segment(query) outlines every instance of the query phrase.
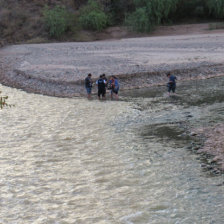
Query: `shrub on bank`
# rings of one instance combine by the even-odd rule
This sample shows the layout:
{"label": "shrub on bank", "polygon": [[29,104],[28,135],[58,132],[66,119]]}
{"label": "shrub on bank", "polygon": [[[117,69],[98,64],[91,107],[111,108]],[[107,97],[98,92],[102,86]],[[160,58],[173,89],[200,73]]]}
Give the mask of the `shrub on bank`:
{"label": "shrub on bank", "polygon": [[[3,109],[4,106],[11,106],[7,104],[6,101],[8,98],[8,96],[0,96],[0,109]],[[1,90],[0,92],[1,94]]]}
{"label": "shrub on bank", "polygon": [[151,30],[152,29],[152,25],[150,23],[147,13],[147,9],[144,7],[136,9],[136,11],[130,14],[126,17],[125,24],[132,29],[138,32],[147,32]]}
{"label": "shrub on bank", "polygon": [[158,25],[167,20],[170,13],[174,11],[175,11],[178,0],[173,0],[169,1],[165,0],[148,0],[150,1],[142,0],[134,0],[134,11],[127,15],[125,23],[134,30],[142,32],[146,32],[151,31],[154,26]]}
{"label": "shrub on bank", "polygon": [[80,10],[79,22],[84,29],[91,30],[95,30],[100,31],[104,29],[108,24],[108,18],[104,11],[103,10],[102,6],[96,1],[92,0],[89,0],[86,6],[82,7]]}
{"label": "shrub on bank", "polygon": [[60,6],[56,6],[52,9],[50,9],[46,6],[44,9],[43,13],[44,17],[44,21],[50,37],[56,38],[60,38],[65,32],[71,28],[71,14],[67,11],[65,7]]}

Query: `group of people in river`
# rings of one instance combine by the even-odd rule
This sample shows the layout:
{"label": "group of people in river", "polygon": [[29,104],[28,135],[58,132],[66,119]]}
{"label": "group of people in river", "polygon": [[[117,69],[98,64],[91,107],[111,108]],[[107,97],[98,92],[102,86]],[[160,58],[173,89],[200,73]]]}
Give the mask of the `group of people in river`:
{"label": "group of people in river", "polygon": [[[101,100],[106,100],[106,95],[107,89],[111,91],[110,92],[111,99],[115,99],[118,100],[119,83],[117,77],[113,75],[113,76],[110,77],[109,82],[105,74],[101,74],[95,84],[97,85],[98,91],[98,99]],[[90,72],[87,77],[85,79],[85,86],[87,93],[88,100],[89,99],[91,99],[92,90],[93,86],[92,74]]]}
{"label": "group of people in river", "polygon": [[[105,74],[101,74],[96,82],[96,84],[98,88],[98,99],[101,100],[101,99],[104,100],[106,99],[106,93],[107,89],[110,90],[111,99],[115,99],[118,100],[119,83],[117,77],[113,75],[109,80],[109,82]],[[168,81],[167,86],[168,94],[170,97],[171,93],[175,94],[176,86],[176,76],[172,75],[169,71],[166,75],[167,75]],[[88,100],[89,99],[91,99],[92,90],[93,86],[92,74],[90,72],[87,77],[85,79],[85,86],[87,93]]]}

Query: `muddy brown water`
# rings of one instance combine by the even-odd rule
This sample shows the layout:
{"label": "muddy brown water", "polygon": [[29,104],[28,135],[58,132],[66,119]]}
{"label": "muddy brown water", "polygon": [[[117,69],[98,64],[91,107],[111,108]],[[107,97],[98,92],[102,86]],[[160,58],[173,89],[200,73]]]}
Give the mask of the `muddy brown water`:
{"label": "muddy brown water", "polygon": [[213,224],[220,224],[224,222],[224,215],[223,211],[224,197],[223,175],[212,175],[201,168],[200,156],[187,149],[191,139],[182,135],[187,127],[196,127],[215,124],[224,120],[224,78],[215,79],[178,83],[177,96],[168,98],[165,93],[165,87],[155,87],[148,89],[123,92],[119,102],[112,101],[100,102],[96,100],[90,101],[80,98],[71,99],[50,97],[26,93],[22,91],[2,86],[1,91],[10,97],[8,102],[16,106],[0,110],[1,133],[0,156],[0,223],[140,223],[160,224],[175,223],[190,224],[194,223]]}

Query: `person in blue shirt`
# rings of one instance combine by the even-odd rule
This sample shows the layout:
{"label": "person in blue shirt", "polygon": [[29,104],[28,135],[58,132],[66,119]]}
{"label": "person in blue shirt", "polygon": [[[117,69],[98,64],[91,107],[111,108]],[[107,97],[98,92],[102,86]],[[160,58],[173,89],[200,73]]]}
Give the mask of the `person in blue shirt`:
{"label": "person in blue shirt", "polygon": [[176,78],[177,80],[176,76],[172,75],[171,75],[170,71],[168,74],[167,72],[168,81],[167,85],[168,89],[169,96],[170,95],[172,91],[175,95],[176,85]]}
{"label": "person in blue shirt", "polygon": [[117,78],[114,76],[112,76],[109,83],[111,91],[111,98],[112,100],[114,95],[115,97],[115,99],[118,100],[119,83]]}

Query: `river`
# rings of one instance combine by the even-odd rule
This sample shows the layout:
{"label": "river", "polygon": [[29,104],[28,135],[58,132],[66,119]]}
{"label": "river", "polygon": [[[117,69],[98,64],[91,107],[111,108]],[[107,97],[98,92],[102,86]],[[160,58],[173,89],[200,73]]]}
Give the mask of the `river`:
{"label": "river", "polygon": [[26,93],[16,89],[0,86],[1,91],[10,98],[8,102],[15,106],[0,110],[0,142],[0,223],[34,223],[38,224],[63,223],[104,223],[181,224],[220,224],[224,223],[224,196],[223,175],[214,175],[202,169],[200,156],[187,149],[191,139],[181,137],[186,125],[192,127],[224,121],[224,78],[207,80],[186,82],[178,85],[179,91],[177,96],[169,98],[164,95],[164,87],[153,87],[149,89],[127,91],[123,93],[120,102],[112,101],[100,102],[96,100],[89,101],[82,98],[58,98]]}

